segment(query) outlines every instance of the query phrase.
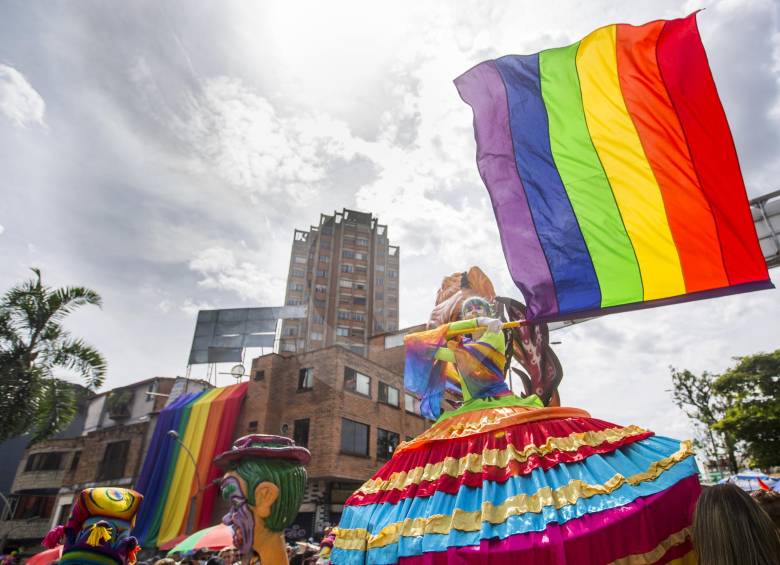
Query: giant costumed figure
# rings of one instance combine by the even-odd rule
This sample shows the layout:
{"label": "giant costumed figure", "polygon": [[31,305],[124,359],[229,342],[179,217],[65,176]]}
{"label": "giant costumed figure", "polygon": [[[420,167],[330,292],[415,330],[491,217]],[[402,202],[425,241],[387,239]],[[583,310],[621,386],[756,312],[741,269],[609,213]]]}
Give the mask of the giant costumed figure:
{"label": "giant costumed figure", "polygon": [[235,440],[231,450],[218,455],[214,463],[226,471],[221,482],[222,497],[230,504],[230,511],[223,517],[223,523],[232,527],[234,532],[234,545],[241,552],[244,565],[259,559],[262,564],[288,564],[283,532],[295,519],[302,501],[307,481],[305,466],[311,460],[309,450],[294,444],[291,439],[281,436],[253,434]]}
{"label": "giant costumed figure", "polygon": [[59,564],[64,565],[133,565],[136,561],[136,554],[141,549],[135,537],[130,536],[143,496],[130,489],[111,487],[97,487],[83,490],[75,500],[69,517],[66,523],[51,530],[43,541],[44,547],[53,548],[62,543],[63,549]]}
{"label": "giant costumed figure", "polygon": [[[405,386],[420,396],[423,415],[437,421],[428,431],[398,447],[390,461],[352,495],[345,505],[331,559],[339,565],[370,563],[608,563],[612,562],[655,563],[691,558],[690,522],[700,486],[690,444],[658,436],[637,426],[621,426],[593,418],[581,408],[545,407],[536,394],[520,398],[506,386],[506,335],[495,313],[490,282],[477,276],[481,288],[470,288],[446,308],[456,319],[406,338]],[[457,409],[442,412],[441,405],[455,394],[463,399]],[[433,314],[434,321],[443,314],[440,302]]]}

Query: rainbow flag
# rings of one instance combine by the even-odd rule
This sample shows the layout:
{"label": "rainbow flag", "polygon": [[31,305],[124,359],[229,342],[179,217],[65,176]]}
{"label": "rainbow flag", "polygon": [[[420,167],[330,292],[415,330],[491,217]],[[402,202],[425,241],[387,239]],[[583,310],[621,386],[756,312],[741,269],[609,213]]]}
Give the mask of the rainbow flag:
{"label": "rainbow flag", "polygon": [[510,274],[525,298],[530,319],[550,321],[660,305],[773,287],[759,246],[733,141],[693,15],[682,19],[652,22],[638,27],[625,24],[611,25],[598,29],[573,45],[524,56],[511,55],[480,63],[454,81],[461,96],[473,109],[478,167],[492,201]]}
{"label": "rainbow flag", "polygon": [[[230,448],[242,401],[246,394],[248,382],[231,386],[182,395],[173,401],[161,411],[135,488],[144,495],[144,503],[141,507],[133,534],[144,548],[158,547],[179,537],[185,532],[192,497],[197,494],[193,531],[212,525],[211,517],[218,489],[210,483],[221,474],[212,461],[216,455]],[[171,429],[176,431],[181,444],[167,434]],[[195,461],[196,466],[181,445],[187,446]]]}

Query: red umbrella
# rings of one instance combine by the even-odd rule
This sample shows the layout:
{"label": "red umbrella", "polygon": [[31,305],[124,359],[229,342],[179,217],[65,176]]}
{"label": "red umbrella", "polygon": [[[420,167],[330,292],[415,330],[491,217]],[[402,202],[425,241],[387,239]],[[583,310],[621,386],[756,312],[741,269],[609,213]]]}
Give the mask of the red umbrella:
{"label": "red umbrella", "polygon": [[46,565],[60,559],[62,553],[63,545],[56,546],[57,547],[43,551],[32,556],[25,561],[26,565]]}

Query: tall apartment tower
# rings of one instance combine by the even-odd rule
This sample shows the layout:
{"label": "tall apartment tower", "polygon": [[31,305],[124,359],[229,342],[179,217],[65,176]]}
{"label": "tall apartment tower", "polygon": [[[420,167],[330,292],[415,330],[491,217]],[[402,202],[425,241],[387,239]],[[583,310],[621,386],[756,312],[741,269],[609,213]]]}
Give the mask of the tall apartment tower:
{"label": "tall apartment tower", "polygon": [[388,244],[387,226],[378,223],[372,214],[345,209],[332,215],[321,214],[319,226],[311,226],[310,231],[295,230],[290,261],[285,302],[288,305],[308,305],[307,319],[283,321],[279,350],[288,352],[303,352],[339,344],[357,353],[365,355],[369,336],[398,329],[399,311],[399,247]]}

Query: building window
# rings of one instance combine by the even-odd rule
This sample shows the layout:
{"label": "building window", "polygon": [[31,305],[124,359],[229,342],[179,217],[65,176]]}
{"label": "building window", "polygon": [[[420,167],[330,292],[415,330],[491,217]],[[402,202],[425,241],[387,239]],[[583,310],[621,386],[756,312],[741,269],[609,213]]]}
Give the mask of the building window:
{"label": "building window", "polygon": [[298,264],[305,264],[308,262],[307,261],[306,257],[298,256],[294,256],[294,262]]}
{"label": "building window", "polygon": [[326,308],[326,304],[325,300],[323,300],[315,299],[314,302],[315,307],[322,309]]}
{"label": "building window", "polygon": [[353,312],[351,316],[353,321],[364,321],[365,319],[365,314],[363,313],[357,312]]}
{"label": "building window", "polygon": [[318,284],[316,285],[315,286],[315,292],[319,293],[323,293],[327,292],[327,286]]}
{"label": "building window", "polygon": [[352,273],[354,270],[354,266],[350,264],[342,264],[340,268],[341,272],[348,273]]}
{"label": "building window", "polygon": [[364,260],[366,259],[366,255],[365,254],[360,252],[356,252],[354,255],[355,259],[360,260]]}
{"label": "building window", "polygon": [[399,407],[399,389],[398,389],[380,381],[378,391],[378,401],[395,407]]}
{"label": "building window", "polygon": [[303,447],[308,447],[310,420],[308,419],[303,419],[295,420],[294,422],[293,439],[296,444]]}
{"label": "building window", "polygon": [[367,273],[367,267],[364,265],[357,265],[355,268],[355,272],[359,273],[363,273],[363,274]]}
{"label": "building window", "polygon": [[356,282],[355,284],[354,282],[354,288],[357,290],[361,291],[365,291],[366,287],[365,283],[360,282]]}
{"label": "building window", "polygon": [[338,326],[336,329],[336,335],[339,336],[349,336],[350,331],[348,327]]}
{"label": "building window", "polygon": [[388,274],[389,278],[392,279],[397,279],[398,277],[398,272],[396,271],[389,271]]}
{"label": "building window", "polygon": [[284,342],[281,347],[282,351],[287,352],[295,352],[296,350],[294,341],[287,341],[289,342]]}
{"label": "building window", "polygon": [[303,368],[299,370],[298,390],[308,390],[313,388],[313,368]]}
{"label": "building window", "polygon": [[322,240],[320,244],[320,248],[323,249],[330,249],[331,247],[331,242],[329,241]]}
{"label": "building window", "polygon": [[73,452],[73,456],[72,458],[70,467],[69,471],[75,471],[77,468],[80,460],[81,452],[80,450]]}
{"label": "building window", "polygon": [[381,272],[385,270],[385,269],[384,265],[377,265],[375,270]]}
{"label": "building window", "polygon": [[324,278],[327,274],[326,271],[322,270],[316,270],[315,273],[316,277]]}
{"label": "building window", "polygon": [[359,372],[349,367],[345,367],[344,374],[344,389],[350,391],[370,397],[370,377]]}
{"label": "building window", "polygon": [[350,330],[350,335],[351,337],[364,338],[365,336],[365,330],[361,329],[354,328]]}
{"label": "building window", "polygon": [[319,258],[320,262],[326,263],[329,262],[330,258],[330,256],[328,255],[320,255]]}
{"label": "building window", "polygon": [[354,297],[353,299],[353,303],[356,305],[365,305],[366,303],[366,298],[364,297]]}
{"label": "building window", "polygon": [[368,246],[368,239],[364,238],[357,238],[356,240],[356,244],[357,246],[366,247]]}
{"label": "building window", "polygon": [[344,453],[367,456],[369,453],[369,426],[361,423],[344,418],[342,418],[341,441],[341,451]]}
{"label": "building window", "polygon": [[405,409],[406,411],[417,415],[421,415],[420,404],[420,400],[413,395],[409,393],[405,393],[404,397]]}
{"label": "building window", "polygon": [[331,226],[322,226],[320,229],[322,235],[331,235],[333,232],[333,227]]}
{"label": "building window", "polygon": [[303,301],[299,299],[289,299],[286,301],[286,305],[292,306],[296,306],[304,304],[303,303]]}
{"label": "building window", "polygon": [[248,424],[247,430],[250,432],[256,432],[258,429],[258,421],[249,421]]}
{"label": "building window", "polygon": [[289,285],[289,289],[295,291],[303,291],[304,287],[303,284],[299,283],[290,283]]}
{"label": "building window", "polygon": [[97,480],[103,480],[123,478],[130,444],[130,440],[114,442],[106,444],[103,458],[100,465]]}
{"label": "building window", "polygon": [[43,519],[50,518],[54,508],[55,496],[23,495],[19,497],[13,516],[13,520],[27,520],[37,518]]}
{"label": "building window", "polygon": [[342,258],[347,259],[355,258],[355,252],[347,249],[342,250]]}
{"label": "building window", "polygon": [[152,393],[156,392],[156,384],[157,383],[153,382],[147,386],[147,393],[145,396],[146,403],[154,400],[154,395],[148,393]]}
{"label": "building window", "polygon": [[389,460],[400,441],[400,437],[399,434],[379,428],[377,428],[377,444],[376,455],[378,460]]}
{"label": "building window", "polygon": [[380,292],[376,292],[375,294],[375,298],[378,300],[383,300],[384,298],[384,293]]}
{"label": "building window", "polygon": [[375,284],[378,286],[382,286],[384,283],[384,278],[382,277],[377,277],[375,280]]}
{"label": "building window", "polygon": [[298,328],[296,327],[287,327],[285,330],[285,336],[297,336],[298,332]]}
{"label": "building window", "polygon": [[340,279],[339,282],[339,287],[344,288],[352,288],[353,285],[351,280]]}
{"label": "building window", "polygon": [[264,380],[265,377],[264,370],[257,370],[254,372],[253,379],[255,381],[260,381]]}
{"label": "building window", "polygon": [[314,314],[312,317],[312,323],[315,324],[323,324],[324,322],[324,318],[325,317],[320,314]]}
{"label": "building window", "polygon": [[45,453],[35,453],[29,456],[26,463],[25,471],[51,471],[58,470],[61,468],[63,452],[47,452]]}
{"label": "building window", "polygon": [[347,320],[351,319],[350,318],[350,312],[348,311],[343,310],[339,310],[337,315],[338,319]]}
{"label": "building window", "polygon": [[314,341],[322,341],[323,339],[323,334],[319,332],[310,332],[310,339]]}
{"label": "building window", "polygon": [[299,277],[301,278],[305,276],[305,272],[302,270],[297,269],[293,269],[292,274],[295,277]]}

